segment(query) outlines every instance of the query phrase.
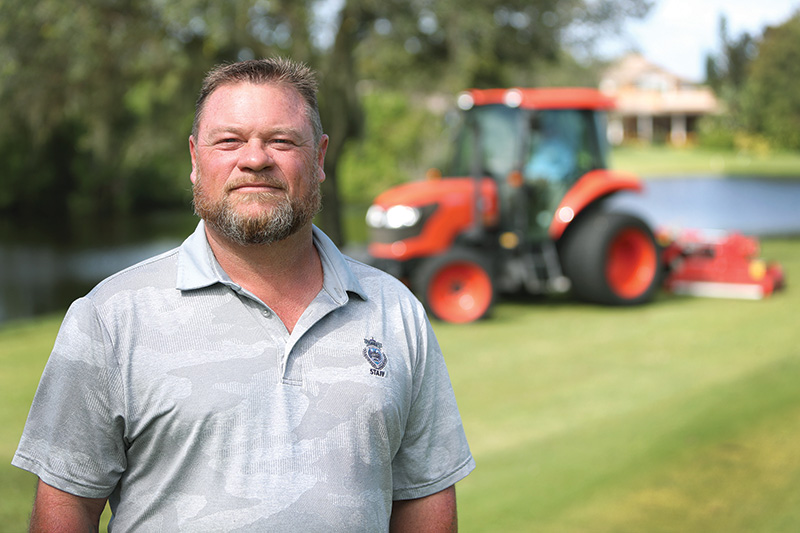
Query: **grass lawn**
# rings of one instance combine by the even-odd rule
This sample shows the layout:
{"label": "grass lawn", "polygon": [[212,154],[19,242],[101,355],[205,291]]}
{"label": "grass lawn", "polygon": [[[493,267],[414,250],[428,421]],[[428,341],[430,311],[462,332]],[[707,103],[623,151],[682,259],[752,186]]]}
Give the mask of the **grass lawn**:
{"label": "grass lawn", "polygon": [[694,148],[681,149],[664,146],[627,146],[615,148],[612,152],[610,164],[612,168],[632,172],[644,177],[656,177],[689,175],[716,175],[748,177],[752,176],[767,177],[800,178],[800,153],[792,152],[772,152],[763,154]]}
{"label": "grass lawn", "polygon": [[[763,255],[783,262],[790,285],[787,291],[761,301],[695,299],[660,295],[654,304],[638,308],[609,309],[583,305],[559,298],[499,303],[492,318],[467,327],[436,323],[478,468],[458,486],[461,531],[470,532],[676,532],[771,532],[800,530],[800,361],[800,334],[794,323],[800,295],[790,284],[800,277],[800,239],[776,239],[763,242]],[[36,479],[9,465],[39,376],[56,333],[60,316],[4,326],[0,335],[0,531],[24,531]]]}
{"label": "grass lawn", "polygon": [[[800,297],[791,287],[773,298],[755,302],[682,298],[663,295],[653,305],[630,309],[605,309],[552,300],[535,303],[515,302],[498,306],[493,319],[465,328],[437,323],[478,469],[458,486],[462,531],[613,532],[755,532],[800,530],[800,386],[800,334],[792,322]],[[772,240],[764,243],[764,255],[782,260],[790,282],[800,274],[800,240]]]}
{"label": "grass lawn", "polygon": [[0,415],[0,531],[9,533],[27,531],[26,526],[35,487],[35,477],[13,467],[9,464],[15,450],[39,377],[54,340],[60,317],[56,317],[17,325],[7,326],[0,330]]}

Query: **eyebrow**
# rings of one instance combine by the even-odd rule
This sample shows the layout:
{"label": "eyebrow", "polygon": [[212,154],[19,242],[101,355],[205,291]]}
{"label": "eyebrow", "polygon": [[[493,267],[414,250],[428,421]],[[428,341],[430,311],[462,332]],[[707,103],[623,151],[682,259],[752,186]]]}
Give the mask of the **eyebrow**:
{"label": "eyebrow", "polygon": [[[277,127],[268,130],[266,133],[270,136],[281,135],[288,135],[300,139],[304,141],[308,140],[301,130],[295,128],[281,127]],[[206,136],[213,137],[217,135],[229,133],[238,134],[242,134],[243,128],[231,125],[232,126],[220,126],[209,129],[206,133]],[[313,138],[312,135],[309,139]]]}
{"label": "eyebrow", "polygon": [[207,130],[206,133],[207,136],[214,136],[219,134],[232,133],[237,133],[237,134],[242,132],[242,128],[235,126],[219,126]]}

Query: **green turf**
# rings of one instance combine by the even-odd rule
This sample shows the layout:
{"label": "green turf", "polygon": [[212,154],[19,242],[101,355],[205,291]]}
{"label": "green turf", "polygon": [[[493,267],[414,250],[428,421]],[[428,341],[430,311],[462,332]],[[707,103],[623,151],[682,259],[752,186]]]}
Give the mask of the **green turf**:
{"label": "green turf", "polygon": [[[800,454],[795,453],[800,431],[800,336],[792,319],[800,298],[792,289],[759,302],[681,298],[662,295],[655,304],[637,309],[601,309],[564,302],[500,304],[492,319],[466,328],[436,324],[446,354],[478,469],[458,487],[462,531],[730,531],[800,531]],[[800,241],[780,240],[765,242],[764,254],[783,260],[790,280],[800,275]]]}
{"label": "green turf", "polygon": [[[698,299],[661,294],[653,304],[637,308],[610,309],[578,304],[562,298],[500,302],[491,319],[467,326],[434,323],[443,348],[478,468],[458,486],[461,531],[470,532],[775,532],[800,530],[800,368],[800,332],[795,324],[800,295],[791,283],[800,278],[800,239],[773,239],[763,242],[763,256],[780,260],[787,271],[788,290],[761,301]],[[36,480],[9,465],[40,373],[58,328],[58,316],[27,323],[10,324],[0,329],[0,486],[0,531],[24,531]]]}
{"label": "green turf", "polygon": [[0,331],[0,417],[0,531],[25,531],[35,486],[35,477],[13,467],[9,463],[16,447],[38,379],[57,330],[59,318],[51,318],[29,323],[24,323],[8,326]]}
{"label": "green turf", "polygon": [[800,178],[800,153],[792,152],[775,152],[759,153],[725,150],[714,150],[698,148],[689,148],[683,149],[657,145],[655,146],[641,146],[619,147],[613,150],[611,158],[611,168],[632,172],[644,177],[680,176],[689,174],[698,175],[752,176],[771,177]]}

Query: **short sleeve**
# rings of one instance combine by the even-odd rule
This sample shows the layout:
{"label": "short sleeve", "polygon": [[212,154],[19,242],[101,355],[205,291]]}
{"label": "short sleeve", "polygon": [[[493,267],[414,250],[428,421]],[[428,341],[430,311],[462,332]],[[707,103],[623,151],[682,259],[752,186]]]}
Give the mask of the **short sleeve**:
{"label": "short sleeve", "polygon": [[62,324],[53,349],[42,376],[17,450],[11,464],[35,474],[47,484],[74,495],[93,498],[108,497],[126,467],[124,436],[124,401],[117,361],[106,330],[90,300],[81,298],[71,306]]}
{"label": "short sleeve", "polygon": [[420,330],[417,365],[414,370],[414,387],[411,407],[402,443],[393,461],[393,500],[401,500],[420,498],[446,489],[465,477],[476,467],[469,449],[453,390],[443,356],[430,324],[425,318]]}

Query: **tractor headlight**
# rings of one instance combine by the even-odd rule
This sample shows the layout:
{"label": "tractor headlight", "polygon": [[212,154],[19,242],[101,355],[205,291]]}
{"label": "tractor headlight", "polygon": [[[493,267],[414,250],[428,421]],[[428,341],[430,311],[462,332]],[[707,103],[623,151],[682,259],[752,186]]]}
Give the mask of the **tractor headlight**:
{"label": "tractor headlight", "polygon": [[366,221],[369,226],[375,228],[381,228],[398,229],[412,227],[420,220],[421,216],[420,210],[416,208],[403,205],[396,205],[386,209],[377,205],[372,205],[368,210],[366,216]]}
{"label": "tractor headlight", "polygon": [[385,227],[386,223],[386,210],[382,207],[378,205],[373,205],[368,208],[366,215],[366,222],[368,226],[375,228],[381,228]]}
{"label": "tractor headlight", "polygon": [[413,226],[419,221],[421,214],[419,210],[412,207],[401,205],[397,205],[390,208],[386,211],[386,226],[389,228],[396,229]]}

